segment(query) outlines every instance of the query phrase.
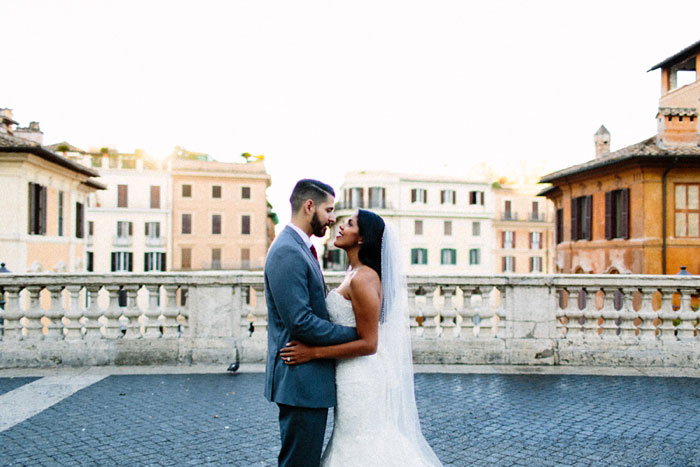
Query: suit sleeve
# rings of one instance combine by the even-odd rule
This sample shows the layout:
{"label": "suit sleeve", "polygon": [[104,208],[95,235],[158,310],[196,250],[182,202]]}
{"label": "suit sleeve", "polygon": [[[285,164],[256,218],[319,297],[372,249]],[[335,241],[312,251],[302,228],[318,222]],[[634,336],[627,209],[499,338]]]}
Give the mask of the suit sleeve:
{"label": "suit sleeve", "polygon": [[358,339],[355,328],[337,325],[319,317],[312,312],[306,266],[306,262],[296,249],[290,248],[284,248],[276,251],[270,268],[266,271],[269,289],[280,317],[289,331],[292,338],[297,339],[307,344],[320,346],[339,344]]}

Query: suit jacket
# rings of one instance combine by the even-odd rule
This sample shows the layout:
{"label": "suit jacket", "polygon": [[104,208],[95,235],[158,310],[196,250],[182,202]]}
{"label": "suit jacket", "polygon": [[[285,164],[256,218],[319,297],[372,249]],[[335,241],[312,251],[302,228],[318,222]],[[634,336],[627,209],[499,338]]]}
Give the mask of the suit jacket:
{"label": "suit jacket", "polygon": [[289,366],[283,363],[280,357],[280,351],[290,340],[298,340],[310,345],[330,345],[343,343],[357,339],[356,329],[333,324],[328,319],[326,304],[325,283],[318,262],[304,242],[292,228],[286,227],[275,240],[268,253],[264,272],[265,290],[268,312],[268,352],[266,365],[265,396],[269,401],[293,406],[315,408],[334,407],[336,402],[335,385],[335,361],[327,359],[313,360],[302,365]]}

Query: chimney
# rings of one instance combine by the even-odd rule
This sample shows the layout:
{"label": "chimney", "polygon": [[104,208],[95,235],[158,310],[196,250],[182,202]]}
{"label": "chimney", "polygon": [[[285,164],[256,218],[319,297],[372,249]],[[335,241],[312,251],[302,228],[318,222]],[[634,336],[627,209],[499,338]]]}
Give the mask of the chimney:
{"label": "chimney", "polygon": [[43,133],[40,129],[39,122],[31,121],[28,127],[17,128],[14,135],[34,142],[40,145],[44,144],[43,143]]}
{"label": "chimney", "polygon": [[13,125],[17,125],[17,123],[13,118],[13,114],[11,109],[4,108],[0,108],[0,133],[9,134],[13,134]]}
{"label": "chimney", "polygon": [[595,151],[595,158],[597,159],[610,152],[610,133],[603,124],[594,135]]}
{"label": "chimney", "polygon": [[698,113],[695,108],[675,107],[660,107],[656,117],[658,130],[657,139],[657,143],[660,147],[664,147],[676,145],[698,145]]}

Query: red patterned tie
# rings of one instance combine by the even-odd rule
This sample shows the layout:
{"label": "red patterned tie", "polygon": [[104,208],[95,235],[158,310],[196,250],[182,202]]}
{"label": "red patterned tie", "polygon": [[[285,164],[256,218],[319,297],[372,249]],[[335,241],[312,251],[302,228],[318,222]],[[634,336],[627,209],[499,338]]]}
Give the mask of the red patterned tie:
{"label": "red patterned tie", "polygon": [[318,257],[317,252],[314,245],[312,244],[310,248],[311,251],[313,255],[317,261],[318,263]]}

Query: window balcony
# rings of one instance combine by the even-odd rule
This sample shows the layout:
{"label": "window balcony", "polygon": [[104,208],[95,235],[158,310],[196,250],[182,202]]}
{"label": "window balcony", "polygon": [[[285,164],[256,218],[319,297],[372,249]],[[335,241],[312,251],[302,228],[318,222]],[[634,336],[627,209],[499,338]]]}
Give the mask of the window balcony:
{"label": "window balcony", "polygon": [[506,221],[517,221],[518,219],[518,213],[516,212],[510,212],[506,211],[502,213],[501,214],[501,220]]}
{"label": "window balcony", "polygon": [[132,246],[133,241],[133,237],[131,236],[122,236],[114,235],[112,244],[116,247],[128,247]]}
{"label": "window balcony", "polygon": [[151,247],[157,248],[166,246],[166,238],[164,237],[149,237],[151,236],[147,237],[146,238],[145,242],[146,246]]}
{"label": "window balcony", "polygon": [[528,216],[528,220],[534,222],[545,222],[546,218],[545,213],[539,212],[530,212]]}

